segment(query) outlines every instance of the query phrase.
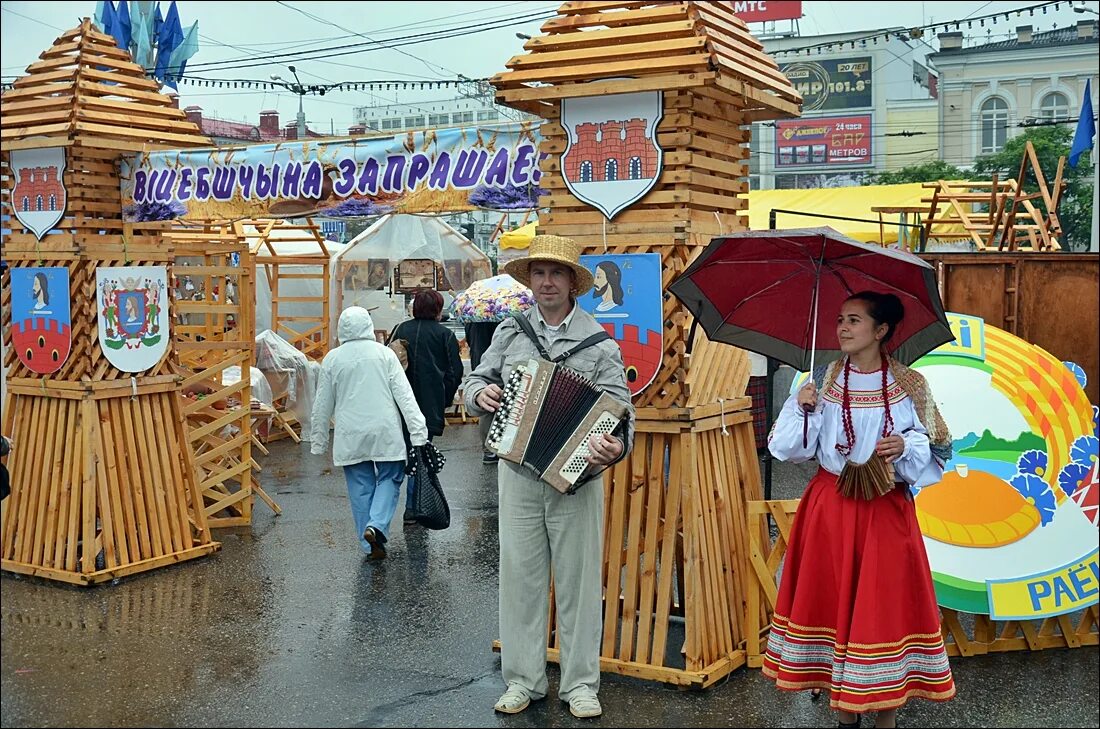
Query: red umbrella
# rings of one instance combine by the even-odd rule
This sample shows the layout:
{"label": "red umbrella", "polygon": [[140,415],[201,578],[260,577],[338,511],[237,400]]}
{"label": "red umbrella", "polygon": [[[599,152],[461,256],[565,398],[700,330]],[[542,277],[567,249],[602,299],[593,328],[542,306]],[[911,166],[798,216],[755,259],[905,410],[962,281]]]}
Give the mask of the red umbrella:
{"label": "red umbrella", "polygon": [[835,320],[843,302],[854,293],[867,290],[898,295],[905,308],[905,316],[889,343],[890,354],[908,365],[939,345],[954,340],[946,318],[931,265],[912,254],[857,242],[826,226],[822,228],[743,232],[716,238],[668,289],[687,306],[712,341],[721,341],[773,358],[806,372],[812,370],[816,356],[821,363],[842,357],[835,331]]}

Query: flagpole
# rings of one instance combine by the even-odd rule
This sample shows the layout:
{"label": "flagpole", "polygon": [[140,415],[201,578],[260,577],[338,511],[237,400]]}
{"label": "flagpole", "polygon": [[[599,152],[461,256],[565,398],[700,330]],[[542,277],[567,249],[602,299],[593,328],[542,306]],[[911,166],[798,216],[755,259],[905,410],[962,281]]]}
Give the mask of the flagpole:
{"label": "flagpole", "polygon": [[1100,154],[1094,144],[1092,152],[1094,171],[1094,179],[1092,209],[1091,234],[1090,252],[1100,252],[1100,224],[1098,224],[1098,211],[1100,211]]}

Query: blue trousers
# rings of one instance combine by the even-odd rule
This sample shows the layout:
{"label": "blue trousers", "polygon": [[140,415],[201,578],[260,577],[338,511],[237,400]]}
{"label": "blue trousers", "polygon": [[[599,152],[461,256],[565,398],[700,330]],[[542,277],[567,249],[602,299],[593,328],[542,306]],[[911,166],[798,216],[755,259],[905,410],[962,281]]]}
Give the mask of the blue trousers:
{"label": "blue trousers", "polygon": [[363,538],[363,534],[368,526],[372,526],[388,539],[389,527],[395,513],[399,497],[401,483],[404,477],[405,461],[364,461],[344,468],[350,503],[360,545],[364,552],[370,554],[371,545]]}

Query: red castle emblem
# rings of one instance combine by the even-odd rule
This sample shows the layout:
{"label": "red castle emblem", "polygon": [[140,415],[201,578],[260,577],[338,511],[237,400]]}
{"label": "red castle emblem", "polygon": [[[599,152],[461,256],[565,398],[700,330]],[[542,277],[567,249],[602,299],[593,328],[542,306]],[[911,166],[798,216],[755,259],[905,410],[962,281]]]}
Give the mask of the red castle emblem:
{"label": "red castle emblem", "polygon": [[663,113],[661,92],[638,92],[608,96],[562,99],[561,124],[568,132],[569,144],[562,157],[563,178],[568,189],[577,198],[600,210],[609,219],[644,197],[656,183],[660,175],[663,155],[657,141],[657,127]]}
{"label": "red castle emblem", "polygon": [[40,240],[61,221],[65,213],[67,200],[63,176],[66,166],[65,147],[60,147],[17,150],[11,151],[11,167],[15,182],[10,201],[14,217]]}

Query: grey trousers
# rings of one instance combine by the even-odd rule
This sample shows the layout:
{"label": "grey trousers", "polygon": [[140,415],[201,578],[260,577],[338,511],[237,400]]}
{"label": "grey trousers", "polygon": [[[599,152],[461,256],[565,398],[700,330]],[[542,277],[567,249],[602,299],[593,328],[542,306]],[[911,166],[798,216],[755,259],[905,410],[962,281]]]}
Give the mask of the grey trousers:
{"label": "grey trousers", "polygon": [[553,568],[561,660],[560,698],[566,702],[575,692],[598,693],[600,681],[599,655],[602,632],[602,537],[604,496],[601,478],[584,485],[573,495],[563,495],[521,467],[501,459],[498,466],[500,570],[499,581],[499,611],[502,673],[506,684],[518,684],[537,700],[547,695],[546,659],[550,575]]}

